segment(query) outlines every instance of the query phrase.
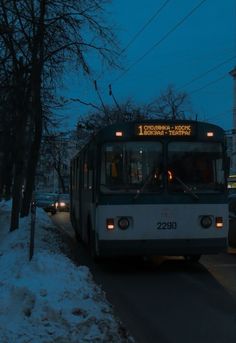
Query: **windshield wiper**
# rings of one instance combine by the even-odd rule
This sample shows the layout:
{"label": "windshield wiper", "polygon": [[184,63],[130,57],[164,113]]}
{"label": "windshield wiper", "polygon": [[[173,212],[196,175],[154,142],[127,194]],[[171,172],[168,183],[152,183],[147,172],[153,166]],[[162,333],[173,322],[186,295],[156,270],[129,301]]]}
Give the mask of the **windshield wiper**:
{"label": "windshield wiper", "polygon": [[[137,199],[140,194],[143,193],[144,190],[148,184],[149,184],[153,177],[155,173],[155,170],[158,168],[153,168],[155,169],[152,169],[150,173],[147,176],[144,182],[144,183],[141,188],[137,190],[137,192],[134,197],[134,199]],[[161,173],[161,171],[158,176],[159,177]]]}
{"label": "windshield wiper", "polygon": [[178,177],[176,176],[173,177],[180,183],[180,184],[187,193],[188,191],[188,194],[191,194],[194,198],[195,199],[199,200],[199,198],[197,194],[193,192],[193,190]]}

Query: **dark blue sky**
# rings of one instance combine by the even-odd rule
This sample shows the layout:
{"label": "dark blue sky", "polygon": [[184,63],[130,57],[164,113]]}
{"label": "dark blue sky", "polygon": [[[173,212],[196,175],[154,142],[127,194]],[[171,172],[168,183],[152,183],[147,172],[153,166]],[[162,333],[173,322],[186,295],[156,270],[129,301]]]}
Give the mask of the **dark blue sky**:
{"label": "dark blue sky", "polygon": [[[202,0],[170,0],[160,13],[127,49],[122,58],[123,67],[128,72],[112,71],[105,67],[97,73],[96,77],[105,103],[112,103],[108,93],[108,84],[112,82],[113,92],[120,103],[129,98],[140,104],[153,101],[169,84],[173,84],[179,90],[185,91],[189,94],[194,111],[198,112],[198,120],[207,120],[220,125],[225,129],[230,129],[232,121],[233,89],[232,77],[227,73],[236,65],[236,27],[236,0],[206,0],[187,20],[160,43],[157,43],[164,37],[194,8],[199,4]],[[135,35],[166,1],[162,0],[114,0],[108,9],[118,37],[120,41],[121,47],[125,47]],[[81,75],[67,83],[67,90],[66,94],[99,104],[99,100],[90,82],[81,81]],[[72,127],[80,113],[85,113],[89,109],[74,104],[69,110]],[[230,61],[187,86],[182,86],[230,58]],[[146,57],[142,58],[156,43],[157,45]],[[141,58],[140,62],[136,63]]]}

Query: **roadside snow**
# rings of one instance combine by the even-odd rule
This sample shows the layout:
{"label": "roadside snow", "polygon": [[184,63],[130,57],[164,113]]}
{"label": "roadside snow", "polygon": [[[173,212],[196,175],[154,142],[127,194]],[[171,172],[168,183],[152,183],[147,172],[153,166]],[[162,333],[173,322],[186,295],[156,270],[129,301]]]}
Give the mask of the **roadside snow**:
{"label": "roadside snow", "polygon": [[65,256],[61,252],[51,229],[53,224],[43,210],[37,209],[35,252],[31,263],[29,258],[30,217],[20,219],[20,228],[13,232],[9,232],[10,214],[10,202],[0,202],[0,268],[1,272],[0,281],[0,343],[80,343],[133,342],[132,337],[125,337],[121,334],[120,325],[114,316],[111,305],[107,301],[103,292],[94,282],[88,268],[84,266],[77,267]]}

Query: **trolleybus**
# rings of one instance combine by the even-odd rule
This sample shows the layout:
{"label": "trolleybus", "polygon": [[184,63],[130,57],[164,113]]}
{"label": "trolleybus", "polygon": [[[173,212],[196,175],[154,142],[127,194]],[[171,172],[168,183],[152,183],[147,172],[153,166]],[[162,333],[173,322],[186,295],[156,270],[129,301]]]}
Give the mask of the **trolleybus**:
{"label": "trolleybus", "polygon": [[226,149],[223,129],[213,124],[189,120],[175,121],[152,120],[148,121],[116,123],[100,130],[74,157],[71,162],[71,176],[70,180],[71,198],[71,221],[78,238],[87,243],[93,256],[152,255],[180,255],[196,262],[202,254],[211,254],[218,253],[226,249],[228,236],[227,173]]}

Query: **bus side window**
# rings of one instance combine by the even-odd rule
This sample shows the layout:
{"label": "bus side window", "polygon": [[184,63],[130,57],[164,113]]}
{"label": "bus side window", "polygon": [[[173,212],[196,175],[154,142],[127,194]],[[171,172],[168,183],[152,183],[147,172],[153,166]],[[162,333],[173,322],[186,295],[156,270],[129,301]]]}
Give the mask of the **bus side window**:
{"label": "bus side window", "polygon": [[77,191],[79,189],[80,177],[79,179],[80,171],[80,162],[79,158],[77,158],[75,166],[75,187]]}
{"label": "bus side window", "polygon": [[88,188],[90,191],[93,187],[93,176],[94,168],[93,153],[90,149],[89,153],[88,164]]}

